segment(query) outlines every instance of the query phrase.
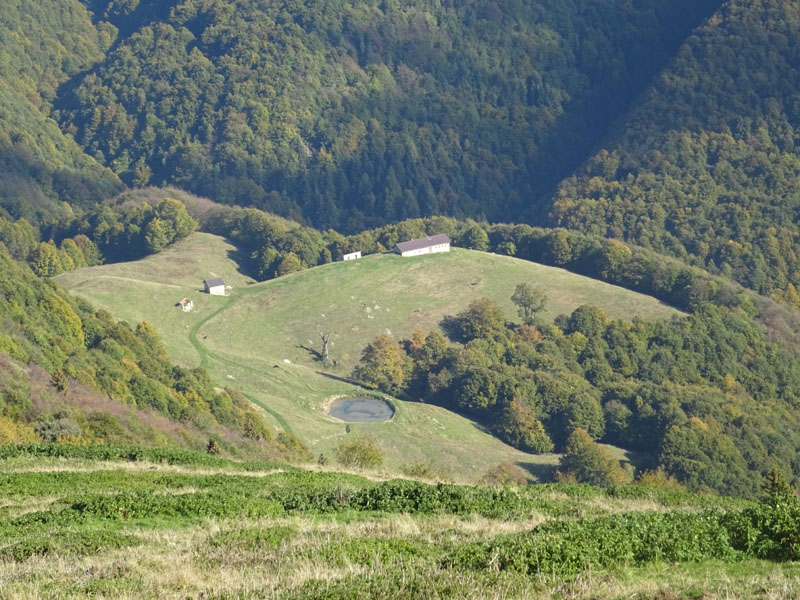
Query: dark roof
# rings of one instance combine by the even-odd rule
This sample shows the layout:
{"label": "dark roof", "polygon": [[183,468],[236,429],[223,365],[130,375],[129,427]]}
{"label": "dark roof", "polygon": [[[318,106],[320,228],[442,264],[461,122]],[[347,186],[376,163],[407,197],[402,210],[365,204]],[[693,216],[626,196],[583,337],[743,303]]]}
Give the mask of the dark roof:
{"label": "dark roof", "polygon": [[224,286],[225,285],[223,279],[219,277],[210,279],[204,281],[205,284],[208,288],[220,286]]}
{"label": "dark roof", "polygon": [[399,243],[396,245],[400,252],[404,252],[416,250],[440,244],[450,243],[451,240],[447,234],[440,234],[433,236]]}

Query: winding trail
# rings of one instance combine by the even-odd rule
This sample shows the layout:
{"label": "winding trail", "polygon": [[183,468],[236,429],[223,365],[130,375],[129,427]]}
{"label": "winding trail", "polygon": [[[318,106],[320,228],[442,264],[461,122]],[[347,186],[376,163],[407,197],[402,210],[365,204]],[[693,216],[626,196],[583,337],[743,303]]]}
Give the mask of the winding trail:
{"label": "winding trail", "polygon": [[[265,378],[276,379],[275,377],[262,371],[228,359],[208,349],[199,342],[197,335],[201,327],[221,313],[229,309],[241,300],[243,295],[257,290],[249,289],[238,291],[236,296],[228,297],[225,303],[203,319],[197,322],[189,331],[189,340],[199,355],[201,366],[209,370],[210,364],[212,360],[223,364],[227,364]],[[284,416],[271,408],[263,402],[246,393],[240,391],[246,398],[269,413],[281,426],[288,434],[293,432]],[[281,382],[277,380],[276,384],[287,389]]]}

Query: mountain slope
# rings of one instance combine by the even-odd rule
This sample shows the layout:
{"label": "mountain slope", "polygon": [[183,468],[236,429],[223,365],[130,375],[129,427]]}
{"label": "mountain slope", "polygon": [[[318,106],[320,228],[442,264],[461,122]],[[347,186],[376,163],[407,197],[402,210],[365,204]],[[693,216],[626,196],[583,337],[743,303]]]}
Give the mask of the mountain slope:
{"label": "mountain slope", "polygon": [[13,261],[0,242],[0,444],[34,441],[132,443],[178,446],[205,449],[211,438],[222,449],[236,456],[268,456],[282,452],[260,414],[239,392],[214,387],[204,370],[181,368],[173,364],[153,326],[141,321],[134,330],[115,321],[108,312],[98,311],[73,297],[52,281],[36,278],[27,267]]}
{"label": "mountain slope", "polygon": [[32,2],[12,1],[3,3],[0,25],[0,167],[0,205],[14,216],[37,220],[46,215],[45,221],[64,210],[59,204],[66,201],[78,206],[86,206],[120,189],[120,183],[114,174],[85,153],[69,136],[64,134],[51,116],[51,108],[61,83],[78,73],[86,70],[102,58],[115,34],[114,27],[95,27],[88,12],[77,0],[39,0]]}
{"label": "mountain slope", "polygon": [[90,154],[99,156],[129,184],[170,182],[226,203],[239,202],[349,232],[403,218],[439,214],[507,219],[549,190],[585,156],[588,148],[665,63],[685,36],[719,4],[719,0],[621,3],[605,0],[523,3],[511,0],[461,5],[420,0],[402,5],[365,0],[352,3],[265,3],[252,0],[143,2],[113,2],[94,15],[98,23],[109,21],[123,30],[119,42],[90,73],[80,73],[64,87],[57,101],[61,123]]}
{"label": "mountain slope", "polygon": [[797,149],[800,141],[800,41],[800,2],[767,0],[755,2],[732,0],[690,37],[618,131],[584,167],[561,185],[551,213],[554,224],[624,239],[716,268],[761,293],[777,292],[780,298],[800,306],[795,289],[800,283],[800,255],[796,250],[800,237],[800,153]]}
{"label": "mountain slope", "polygon": [[[235,249],[219,237],[196,233],[159,254],[141,261],[78,270],[57,278],[73,292],[112,312],[117,317],[134,322],[146,317],[160,331],[172,354],[187,365],[206,365],[220,385],[228,381],[270,412],[273,425],[294,431],[317,452],[329,452],[343,434],[342,424],[324,415],[324,403],[333,395],[357,392],[357,386],[347,378],[363,347],[376,335],[389,329],[397,336],[409,336],[415,327],[434,327],[444,315],[464,310],[470,300],[486,294],[507,305],[517,282],[536,281],[550,291],[549,318],[591,300],[608,308],[613,314],[671,315],[678,312],[651,298],[560,270],[506,257],[456,249],[448,255],[432,256],[410,261],[393,255],[373,255],[356,262],[330,264],[253,286],[229,258]],[[386,461],[394,467],[413,460],[430,460],[438,470],[473,480],[490,466],[506,461],[529,463],[537,474],[549,476],[554,462],[552,455],[534,456],[513,450],[462,417],[435,406],[399,401],[397,416],[390,424],[351,424],[352,431],[376,431],[390,449]],[[334,333],[331,357],[339,366],[326,369],[313,357],[319,342],[318,326]],[[204,278],[221,275],[233,288],[229,298],[213,297],[197,292]],[[193,299],[197,309],[184,315],[174,305],[183,295]],[[476,446],[482,449],[479,457],[472,451]]]}

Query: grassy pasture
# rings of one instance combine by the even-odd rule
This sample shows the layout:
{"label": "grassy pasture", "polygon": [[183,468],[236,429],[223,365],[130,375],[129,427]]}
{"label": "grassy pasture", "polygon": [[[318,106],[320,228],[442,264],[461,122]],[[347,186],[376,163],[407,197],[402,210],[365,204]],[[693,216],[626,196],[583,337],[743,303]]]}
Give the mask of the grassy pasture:
{"label": "grassy pasture", "polygon": [[[680,543],[663,536],[648,544],[660,544],[668,556],[677,542],[697,551],[680,560],[639,559],[604,565],[604,540],[591,532],[606,521],[618,524],[607,532],[646,540],[648,528],[672,521],[703,524],[704,519],[750,509],[750,502],[629,487],[606,490],[574,485],[552,485],[521,488],[483,488],[439,487],[407,481],[379,481],[370,474],[353,475],[327,470],[311,472],[275,465],[266,470],[243,471],[228,462],[200,455],[195,465],[189,452],[174,465],[141,457],[138,461],[90,460],[76,448],[73,459],[21,453],[0,459],[0,593],[2,599],[43,598],[394,598],[504,598],[583,599],[796,598],[800,592],[798,563],[756,560],[746,552],[694,543],[690,535]],[[493,562],[493,548],[525,551],[537,537],[548,540],[543,547],[562,548],[578,562],[553,564],[554,572],[530,562],[533,572]]]}
{"label": "grassy pasture", "polygon": [[[436,328],[444,316],[462,311],[472,300],[486,295],[504,306],[510,321],[518,318],[509,299],[517,283],[528,282],[541,286],[549,297],[545,318],[549,319],[587,303],[601,306],[613,317],[663,318],[678,312],[652,298],[561,270],[507,257],[460,249],[448,253],[407,259],[392,254],[368,256],[360,260],[330,264],[258,284],[238,269],[236,248],[220,237],[197,233],[156,255],[137,262],[99,266],[61,275],[57,278],[67,288],[133,325],[145,319],[155,325],[176,360],[190,366],[201,364],[210,370],[218,385],[235,387],[264,409],[271,425],[295,432],[318,454],[328,455],[345,433],[345,424],[325,415],[324,404],[331,396],[358,391],[348,377],[364,346],[384,331],[401,340],[417,328]],[[396,413],[391,423],[351,424],[351,432],[373,432],[384,444],[390,469],[415,461],[429,461],[438,474],[458,480],[474,480],[489,467],[505,461],[524,465],[535,477],[548,478],[558,458],[554,455],[528,456],[501,443],[470,421],[438,407],[395,401]],[[334,332],[331,357],[338,364],[324,371],[313,353],[319,348],[318,327]],[[227,297],[208,296],[200,291],[203,279],[220,275],[233,288]],[[197,309],[183,314],[174,304],[184,296],[192,298]]]}

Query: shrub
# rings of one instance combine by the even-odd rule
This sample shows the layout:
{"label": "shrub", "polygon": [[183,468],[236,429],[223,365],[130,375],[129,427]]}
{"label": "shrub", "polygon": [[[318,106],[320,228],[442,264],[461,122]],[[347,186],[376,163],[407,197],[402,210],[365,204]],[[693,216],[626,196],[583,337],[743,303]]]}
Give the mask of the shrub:
{"label": "shrub", "polygon": [[334,451],[337,460],[343,467],[373,468],[379,466],[383,461],[384,455],[382,450],[378,447],[377,442],[373,436],[362,436],[351,439],[346,439],[339,443]]}
{"label": "shrub", "polygon": [[522,486],[527,485],[528,481],[525,471],[519,467],[510,463],[503,463],[488,470],[481,479],[479,483],[483,485],[503,485],[510,484]]}
{"label": "shrub", "polygon": [[298,458],[298,460],[307,462],[312,460],[313,456],[307,447],[303,443],[298,436],[288,431],[283,431],[278,434],[277,441]]}

